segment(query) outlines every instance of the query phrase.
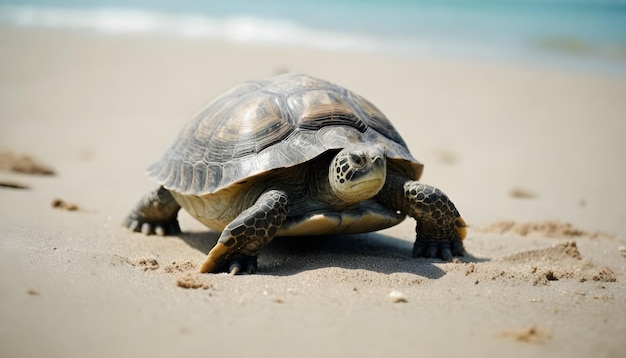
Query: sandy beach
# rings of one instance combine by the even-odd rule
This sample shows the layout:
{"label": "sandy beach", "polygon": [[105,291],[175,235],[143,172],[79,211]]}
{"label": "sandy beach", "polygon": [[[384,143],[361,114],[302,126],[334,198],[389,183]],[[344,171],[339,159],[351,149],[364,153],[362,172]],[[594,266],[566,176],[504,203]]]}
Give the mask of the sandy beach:
{"label": "sandy beach", "polygon": [[[388,357],[400,356],[615,357],[626,357],[626,213],[626,141],[626,78],[545,68],[422,57],[394,57],[152,36],[122,36],[0,27],[0,357],[260,356],[265,357]],[[128,231],[120,224],[141,196],[158,185],[145,176],[146,167],[162,155],[186,122],[211,99],[244,80],[265,78],[285,71],[305,73],[340,84],[370,99],[391,119],[415,157],[425,164],[423,181],[441,188],[451,197],[469,225],[465,246],[470,255],[451,262],[410,257],[415,228],[412,219],[378,233],[336,237],[274,240],[260,258],[258,275],[197,274],[198,266],[219,237],[183,212],[179,216],[183,233],[173,237],[148,237]],[[31,164],[54,172],[36,174]]]}

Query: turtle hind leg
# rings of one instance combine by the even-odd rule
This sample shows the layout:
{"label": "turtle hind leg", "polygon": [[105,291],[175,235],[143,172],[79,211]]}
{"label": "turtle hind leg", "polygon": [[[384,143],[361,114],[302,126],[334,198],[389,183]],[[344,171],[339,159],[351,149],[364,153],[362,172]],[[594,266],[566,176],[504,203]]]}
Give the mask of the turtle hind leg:
{"label": "turtle hind leg", "polygon": [[227,271],[234,275],[240,272],[255,273],[257,268],[257,258],[260,252],[273,238],[287,217],[288,211],[288,196],[281,190],[270,190],[261,195],[253,205],[241,213],[230,223],[226,226],[214,248],[210,251],[200,269],[202,273],[210,272]]}
{"label": "turtle hind leg", "polygon": [[181,207],[175,200],[172,195],[168,190],[161,186],[157,189],[145,195],[127,217],[123,224],[132,231],[141,232],[147,235],[155,234],[162,236],[180,233],[180,227],[177,218],[177,214]]}

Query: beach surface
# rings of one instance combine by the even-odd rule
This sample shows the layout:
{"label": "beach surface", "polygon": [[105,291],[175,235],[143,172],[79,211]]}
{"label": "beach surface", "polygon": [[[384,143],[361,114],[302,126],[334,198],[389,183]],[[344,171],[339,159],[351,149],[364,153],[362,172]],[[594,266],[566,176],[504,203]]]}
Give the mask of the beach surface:
{"label": "beach surface", "polygon": [[[333,52],[154,36],[122,36],[1,27],[0,34],[0,357],[260,356],[291,357],[497,356],[520,357],[626,357],[626,189],[626,78],[589,73],[425,57],[415,58]],[[415,228],[412,219],[378,233],[339,237],[274,240],[261,256],[257,275],[197,274],[198,266],[219,236],[182,212],[179,216],[183,233],[173,237],[149,237],[130,232],[120,224],[142,195],[156,187],[145,175],[146,167],[161,156],[187,121],[214,97],[245,80],[266,78],[281,72],[302,72],[343,85],[371,100],[391,119],[416,158],[426,164],[422,181],[442,188],[453,200],[469,226],[465,247],[470,255],[451,262],[410,257]]]}

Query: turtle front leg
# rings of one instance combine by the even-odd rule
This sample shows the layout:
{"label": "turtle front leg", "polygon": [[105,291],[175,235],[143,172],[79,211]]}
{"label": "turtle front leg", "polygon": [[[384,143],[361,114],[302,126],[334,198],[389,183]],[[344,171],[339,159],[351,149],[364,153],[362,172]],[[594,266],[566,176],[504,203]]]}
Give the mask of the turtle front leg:
{"label": "turtle front leg", "polygon": [[449,262],[453,256],[462,256],[466,254],[462,241],[466,236],[466,225],[452,201],[438,188],[411,180],[390,176],[379,196],[388,207],[398,210],[410,216],[416,220],[416,239],[412,252],[415,257],[438,257]]}
{"label": "turtle front leg", "polygon": [[156,234],[162,236],[176,234],[180,232],[180,227],[177,218],[177,214],[181,207],[175,200],[169,191],[162,186],[157,189],[145,195],[127,217],[123,224],[132,231],[141,232],[147,235]]}
{"label": "turtle front leg", "polygon": [[236,274],[242,271],[250,273],[256,272],[257,266],[257,259],[260,252],[273,238],[287,217],[288,211],[288,196],[281,190],[270,190],[261,195],[257,200],[255,204],[238,215],[223,231],[217,243],[209,253],[200,269],[202,273],[226,270],[232,274]]}

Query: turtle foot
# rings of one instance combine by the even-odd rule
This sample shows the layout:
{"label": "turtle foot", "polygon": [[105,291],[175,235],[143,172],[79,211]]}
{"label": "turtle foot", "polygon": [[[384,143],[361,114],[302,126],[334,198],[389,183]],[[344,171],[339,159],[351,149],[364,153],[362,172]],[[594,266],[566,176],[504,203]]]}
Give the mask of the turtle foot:
{"label": "turtle foot", "polygon": [[124,222],[123,225],[135,232],[141,232],[146,235],[151,235],[155,234],[160,236],[173,235],[180,233],[180,227],[177,218],[177,214],[180,208],[170,192],[162,186],[145,195],[127,217]]}
{"label": "turtle foot", "polygon": [[218,241],[208,254],[200,269],[200,273],[227,271],[234,275],[241,272],[255,273],[257,269],[257,258],[262,249],[270,242],[286,218],[288,199],[284,192],[277,190],[269,190],[260,196],[254,205],[243,211],[231,222],[225,227]]}
{"label": "turtle foot", "polygon": [[177,218],[169,221],[161,222],[148,221],[132,213],[125,220],[123,224],[125,226],[132,231],[136,232],[140,232],[146,235],[154,235],[163,236],[180,234],[181,230]]}
{"label": "turtle foot", "polygon": [[227,247],[218,242],[208,255],[207,258],[200,268],[200,273],[210,273],[227,272],[232,276],[239,274],[253,274],[257,272],[257,262],[258,256],[248,255],[240,253],[229,254]]}
{"label": "turtle foot", "polygon": [[223,267],[231,275],[236,275],[242,273],[252,274],[256,273],[257,269],[257,256],[249,256],[241,254],[236,254],[229,258]]}
{"label": "turtle foot", "polygon": [[441,240],[416,240],[414,244],[412,253],[414,257],[440,258],[445,261],[451,261],[454,256],[465,256],[466,252],[461,239],[456,237],[451,239]]}
{"label": "turtle foot", "polygon": [[231,275],[234,275],[242,273],[254,274],[257,270],[257,260],[258,256],[248,255],[236,252],[231,254],[229,248],[222,243],[218,242],[215,246],[209,253],[206,259],[200,268],[200,273],[206,273],[227,272]]}

